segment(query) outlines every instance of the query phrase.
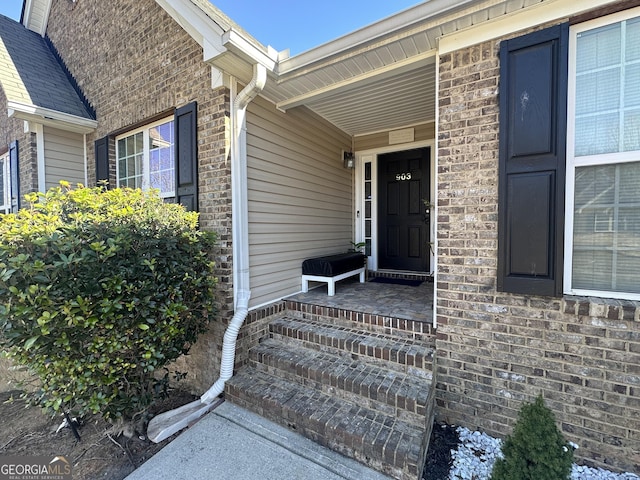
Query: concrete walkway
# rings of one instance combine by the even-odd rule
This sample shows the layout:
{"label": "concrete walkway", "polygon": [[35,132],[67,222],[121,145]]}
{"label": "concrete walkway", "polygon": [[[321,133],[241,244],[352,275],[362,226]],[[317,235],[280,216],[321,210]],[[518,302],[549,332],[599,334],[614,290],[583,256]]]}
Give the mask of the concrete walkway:
{"label": "concrete walkway", "polygon": [[160,451],[126,478],[126,480],[190,480],[199,479],[216,480],[220,479],[231,480],[317,480],[388,480],[389,478],[354,461],[316,444],[308,439],[228,402],[225,402],[187,429]]}

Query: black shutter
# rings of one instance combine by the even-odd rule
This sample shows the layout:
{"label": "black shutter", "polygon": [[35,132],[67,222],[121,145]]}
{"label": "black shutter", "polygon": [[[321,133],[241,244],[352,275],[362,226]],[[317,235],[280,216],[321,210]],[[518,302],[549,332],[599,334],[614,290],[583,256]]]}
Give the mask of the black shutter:
{"label": "black shutter", "polygon": [[568,46],[568,24],[563,24],[500,43],[500,126],[499,177],[499,207],[498,290],[507,292],[556,296],[562,294],[566,134],[566,117]]}
{"label": "black shutter", "polygon": [[20,207],[20,192],[19,169],[18,140],[10,143],[9,152],[10,187],[11,189],[11,212],[16,214]]}
{"label": "black shutter", "polygon": [[[96,184],[100,185],[103,181],[110,182],[109,169],[109,154],[110,146],[109,137],[107,136],[97,140],[94,145],[96,165]],[[109,184],[106,188],[110,188]]]}
{"label": "black shutter", "polygon": [[176,161],[175,170],[176,174],[175,178],[176,188],[176,202],[182,204],[189,211],[198,211],[198,183],[197,160],[197,106],[196,101],[176,109],[174,122],[175,134],[175,151]]}

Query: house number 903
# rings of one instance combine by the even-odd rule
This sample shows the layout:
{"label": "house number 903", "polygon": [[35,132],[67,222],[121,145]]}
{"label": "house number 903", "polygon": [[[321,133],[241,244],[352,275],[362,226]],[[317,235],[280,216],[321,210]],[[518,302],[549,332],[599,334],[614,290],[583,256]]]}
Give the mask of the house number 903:
{"label": "house number 903", "polygon": [[396,180],[399,181],[410,180],[411,178],[411,174],[410,172],[408,173],[402,173],[396,174]]}

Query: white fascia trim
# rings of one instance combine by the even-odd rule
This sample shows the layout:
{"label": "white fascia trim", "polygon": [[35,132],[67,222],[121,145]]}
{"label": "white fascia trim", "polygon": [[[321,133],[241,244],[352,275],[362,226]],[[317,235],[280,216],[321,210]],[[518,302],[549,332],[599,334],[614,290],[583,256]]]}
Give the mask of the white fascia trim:
{"label": "white fascia trim", "polygon": [[489,21],[463,29],[451,34],[439,38],[439,54],[447,54],[486,41],[502,37],[520,31],[547,23],[577,15],[587,11],[608,5],[616,2],[616,0],[548,0]]}
{"label": "white fascia trim", "polygon": [[205,62],[213,58],[226,52],[225,48],[222,44],[221,37],[225,30],[219,25],[196,5],[190,0],[156,0],[156,3],[162,8],[203,48],[203,54]]}
{"label": "white fascia trim", "polygon": [[320,61],[363,44],[369,44],[375,39],[434,17],[446,14],[453,9],[459,9],[464,6],[479,3],[479,0],[463,0],[459,1],[445,0],[431,0],[405,10],[334,40],[302,53],[281,61],[278,73],[282,75]]}
{"label": "white fascia trim", "polygon": [[168,13],[203,49],[203,61],[215,67],[217,58],[229,52],[234,54],[251,65],[258,63],[265,66],[269,71],[273,72],[276,66],[278,58],[278,52],[269,47],[265,47],[233,27],[226,29],[223,25],[227,25],[227,20],[222,18],[218,21],[209,15],[191,0],[156,0],[156,3]]}
{"label": "white fascia trim", "polygon": [[97,127],[98,121],[84,118],[45,108],[8,101],[8,116],[25,120],[38,124],[51,126],[67,131],[85,134],[93,132]]}
{"label": "white fascia trim", "polygon": [[262,65],[270,72],[274,71],[278,61],[278,52],[273,49],[258,45],[254,42],[235,29],[231,28],[222,35],[222,45],[228,50],[239,55],[252,64],[258,64]]}
{"label": "white fascia trim", "polygon": [[28,27],[29,20],[33,8],[33,4],[35,0],[24,0],[24,10],[22,18],[22,23],[27,29]]}
{"label": "white fascia trim", "polygon": [[437,52],[432,50],[380,68],[355,76],[343,81],[335,83],[277,103],[276,107],[280,109],[285,110],[334,94],[336,90],[340,90],[353,86],[362,86],[379,80],[390,74],[397,74],[414,69],[418,63],[426,64],[431,63],[435,63]]}

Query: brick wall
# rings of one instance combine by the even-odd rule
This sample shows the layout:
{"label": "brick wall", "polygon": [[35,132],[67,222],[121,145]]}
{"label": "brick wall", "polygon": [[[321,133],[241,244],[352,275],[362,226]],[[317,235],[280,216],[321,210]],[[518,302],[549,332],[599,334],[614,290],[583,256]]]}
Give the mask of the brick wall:
{"label": "brick wall", "polygon": [[[191,350],[190,354],[179,361],[176,369],[190,373],[182,386],[201,394],[218,376],[223,332],[233,310],[231,279],[232,268],[230,167],[228,160],[228,143],[229,91],[223,88],[215,90],[211,89],[211,70],[202,61],[202,48],[152,0],[123,0],[70,2],[66,0],[53,0],[47,33],[97,113],[98,131],[87,136],[88,176],[90,185],[95,183],[94,140],[143,123],[192,101],[198,101],[199,197],[201,227],[217,232],[219,240],[216,255],[219,294],[218,298],[219,320],[212,323],[210,330]],[[115,165],[112,170],[115,177]]]}
{"label": "brick wall", "polygon": [[500,436],[510,433],[521,404],[542,393],[567,438],[578,444],[577,458],[588,464],[636,472],[640,461],[640,303],[569,297],[562,299],[505,294],[496,291],[497,259],[499,41],[491,41],[440,57],[438,208],[439,257],[437,290],[438,412],[440,419]]}

